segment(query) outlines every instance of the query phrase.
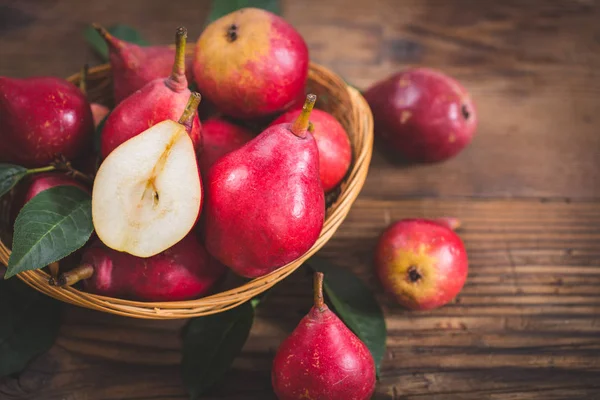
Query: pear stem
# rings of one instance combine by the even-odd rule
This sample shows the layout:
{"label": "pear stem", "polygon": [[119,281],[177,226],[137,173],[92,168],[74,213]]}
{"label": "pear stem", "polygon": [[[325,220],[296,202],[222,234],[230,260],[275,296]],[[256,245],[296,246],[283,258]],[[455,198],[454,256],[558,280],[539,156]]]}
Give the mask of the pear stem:
{"label": "pear stem", "polygon": [[188,83],[185,74],[185,61],[186,51],[187,29],[184,27],[179,27],[176,32],[176,44],[175,59],[170,77],[167,79],[166,83],[169,88],[175,91],[181,91],[188,87]]}
{"label": "pear stem", "polygon": [[291,128],[292,133],[301,138],[305,137],[308,130],[310,121],[309,122],[310,115],[316,101],[316,95],[312,94],[308,94],[307,96],[301,112],[297,119],[292,123]]}
{"label": "pear stem", "polygon": [[48,267],[52,278],[57,278],[59,273],[59,264],[58,262],[54,262],[50,264],[49,263]]}
{"label": "pear stem", "polygon": [[315,272],[313,284],[314,288],[314,306],[319,310],[323,309],[324,305],[323,290],[323,286],[324,274],[321,272]]}
{"label": "pear stem", "polygon": [[79,88],[82,93],[87,96],[87,80],[89,68],[88,64],[86,62],[82,68],[80,74]]}
{"label": "pear stem", "polygon": [[194,117],[196,113],[201,100],[201,95],[197,92],[192,92],[189,98],[185,109],[178,122],[179,123],[186,126],[191,126]]}
{"label": "pear stem", "polygon": [[90,264],[83,264],[69,271],[67,271],[59,275],[58,278],[50,278],[48,282],[50,286],[58,286],[62,287],[67,286],[71,286],[83,280],[88,279],[94,274],[94,267]]}
{"label": "pear stem", "polygon": [[114,39],[115,39],[105,28],[97,23],[91,23],[92,27],[100,34],[105,41],[109,47],[118,48],[117,43]]}

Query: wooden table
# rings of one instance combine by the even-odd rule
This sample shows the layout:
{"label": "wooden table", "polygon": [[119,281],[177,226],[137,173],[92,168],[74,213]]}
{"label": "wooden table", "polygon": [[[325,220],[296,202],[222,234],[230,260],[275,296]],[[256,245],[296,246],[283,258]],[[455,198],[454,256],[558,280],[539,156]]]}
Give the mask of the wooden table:
{"label": "wooden table", "polygon": [[[482,120],[474,143],[456,158],[437,165],[397,168],[375,153],[366,185],[346,221],[320,254],[355,271],[377,292],[386,316],[389,337],[376,399],[600,399],[600,4],[593,0],[502,0],[370,0],[284,1],[284,15],[307,39],[313,60],[328,66],[360,89],[410,63],[441,68],[461,80],[474,96]],[[60,336],[50,352],[36,359],[20,377],[0,382],[0,399],[80,400],[187,399],[179,374],[180,342],[178,331],[184,321],[158,322],[128,319],[68,306]],[[193,39],[199,35],[207,13],[208,1],[129,1],[5,0],[0,3],[0,74],[18,76],[41,74],[68,76],[86,62],[97,62],[80,34],[89,22],[131,24],[153,43],[169,43],[174,27],[184,23]],[[459,231],[466,244],[470,259],[470,278],[456,301],[436,311],[417,313],[407,312],[382,295],[372,269],[372,249],[381,230],[396,219],[412,216],[436,217],[446,215],[459,216],[465,226]],[[248,341],[224,385],[206,399],[271,399],[270,365],[276,347],[311,306],[310,278],[299,271],[277,286],[260,311]]]}

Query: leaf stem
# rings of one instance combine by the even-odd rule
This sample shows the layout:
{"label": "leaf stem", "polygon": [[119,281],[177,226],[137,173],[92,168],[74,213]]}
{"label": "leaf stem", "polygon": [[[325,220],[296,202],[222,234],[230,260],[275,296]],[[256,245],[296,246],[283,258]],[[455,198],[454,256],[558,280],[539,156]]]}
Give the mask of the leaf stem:
{"label": "leaf stem", "polygon": [[323,289],[323,284],[324,274],[321,272],[315,272],[314,277],[313,285],[314,289],[314,305],[317,309],[322,310],[324,306]]}
{"label": "leaf stem", "polygon": [[58,286],[62,287],[67,286],[71,286],[83,280],[88,279],[94,274],[94,267],[90,264],[83,264],[73,269],[59,275],[56,279],[52,277],[48,280],[49,285],[54,286]]}
{"label": "leaf stem", "polygon": [[83,181],[91,185],[94,181],[93,177],[85,174],[72,167],[71,163],[63,156],[59,156],[51,165],[54,169],[64,171],[70,176]]}
{"label": "leaf stem", "polygon": [[315,104],[316,100],[316,95],[312,94],[308,94],[304,103],[303,108],[300,114],[294,122],[292,123],[291,128],[292,133],[301,138],[304,138],[309,127],[309,120],[311,112]]}
{"label": "leaf stem", "polygon": [[57,169],[57,167],[53,165],[49,165],[49,166],[37,168],[29,169],[27,170],[27,174],[34,174],[38,173],[49,172]]}

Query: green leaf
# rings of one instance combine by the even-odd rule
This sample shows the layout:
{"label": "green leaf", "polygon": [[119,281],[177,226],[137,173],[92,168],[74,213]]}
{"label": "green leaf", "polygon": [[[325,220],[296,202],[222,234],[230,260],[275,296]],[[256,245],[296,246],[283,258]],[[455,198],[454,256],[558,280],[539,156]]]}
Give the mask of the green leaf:
{"label": "green leaf", "polygon": [[25,176],[27,175],[27,169],[23,167],[17,165],[9,164],[0,164],[0,197],[4,196],[7,193]]}
{"label": "green leaf", "polygon": [[254,320],[254,309],[250,301],[224,312],[192,319],[184,329],[183,346],[182,372],[184,383],[192,400],[197,399],[204,393],[221,382],[236,357],[242,349],[249,335]]}
{"label": "green leaf", "polygon": [[280,1],[276,0],[213,0],[211,10],[209,14],[207,23],[213,22],[223,16],[242,8],[251,7],[264,9],[278,15],[281,15]]}
{"label": "green leaf", "polygon": [[18,279],[6,281],[0,279],[0,330],[0,377],[21,372],[33,358],[47,351],[54,344],[60,325],[60,319],[61,303],[34,290]]}
{"label": "green leaf", "polygon": [[[124,24],[117,24],[106,28],[108,32],[112,34],[115,37],[125,41],[143,46],[147,46],[150,44],[133,28]],[[91,46],[101,57],[105,61],[109,61],[109,53],[107,44],[100,34],[90,25],[85,28],[84,32],[84,36],[86,40]]]}
{"label": "green leaf", "polygon": [[314,256],[306,262],[311,268],[324,274],[324,290],[329,299],[334,310],[342,320],[368,347],[375,361],[377,375],[379,375],[380,366],[385,351],[387,331],[383,311],[370,290],[361,280],[349,270],[338,267],[319,257]]}
{"label": "green leaf", "polygon": [[15,222],[12,250],[5,279],[27,270],[33,270],[42,268],[49,264],[65,257],[85,244],[93,231],[93,226],[91,214],[91,196],[80,188],[69,186],[58,186],[46,190],[33,197],[20,211]]}

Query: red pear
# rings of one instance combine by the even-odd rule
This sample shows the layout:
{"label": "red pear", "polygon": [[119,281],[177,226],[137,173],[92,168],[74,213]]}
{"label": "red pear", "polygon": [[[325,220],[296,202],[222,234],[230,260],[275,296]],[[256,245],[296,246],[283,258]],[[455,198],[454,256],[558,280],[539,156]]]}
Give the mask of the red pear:
{"label": "red pear", "polygon": [[[351,145],[347,134],[345,130],[338,120],[332,115],[322,110],[316,109],[312,111],[310,118],[311,126],[308,128],[313,135],[319,151],[319,162],[320,176],[324,191],[328,192],[337,186],[346,174],[350,165],[352,156]],[[302,110],[293,110],[285,113],[271,123],[273,125],[291,122],[297,118],[300,114]]]}
{"label": "red pear", "polygon": [[237,149],[255,137],[253,133],[246,129],[240,126],[218,117],[214,117],[207,120],[202,123],[202,150],[198,158],[200,169],[204,178],[212,165],[222,156],[232,151]]}
{"label": "red pear", "polygon": [[265,10],[254,8],[242,8],[218,19],[207,26],[196,43],[196,51],[193,63],[195,81],[201,89],[202,95],[211,101],[225,114],[239,118],[253,118],[266,116],[284,110],[296,100],[299,94],[303,92],[307,80],[309,57],[307,45],[299,33],[284,19]]}
{"label": "red pear", "polygon": [[23,206],[39,193],[45,190],[58,186],[75,186],[91,194],[90,188],[78,180],[60,172],[43,172],[41,173],[36,173],[26,178],[23,182],[19,184],[14,192],[14,196],[11,201],[11,223],[13,223]]}
{"label": "red pear", "polygon": [[206,183],[206,201],[204,210],[206,243],[207,249],[211,254],[238,274],[245,277],[255,277],[262,276],[294,260],[310,249],[318,238],[324,222],[325,208],[324,195],[319,177],[317,144],[308,129],[310,114],[317,96],[308,95],[304,110],[298,119],[292,123],[282,124],[266,128],[262,133],[238,149],[223,156],[215,162],[209,171]]}
{"label": "red pear", "polygon": [[[178,121],[186,107],[191,92],[188,88],[188,82],[185,76],[185,65],[184,60],[187,32],[185,28],[179,28],[176,34],[177,50],[171,73],[168,77],[157,78],[146,84],[141,90],[137,91],[117,105],[108,117],[102,130],[101,143],[101,155],[104,159],[119,145],[144,131],[154,125],[165,120]],[[189,133],[196,148],[199,146],[201,138],[201,124],[196,112]]]}
{"label": "red pear", "polygon": [[441,307],[454,299],[463,288],[468,272],[468,258],[463,242],[452,228],[458,226],[455,218],[445,218],[432,220],[420,218],[410,218],[398,221],[389,226],[379,238],[375,256],[376,271],[384,288],[401,305],[414,310],[427,310]]}
{"label": "red pear", "polygon": [[455,156],[471,142],[477,126],[477,115],[475,107],[468,92],[457,80],[439,71],[427,68],[409,68],[376,83],[364,92],[364,97],[368,102],[373,113],[376,135],[386,147],[389,152],[409,161],[418,162],[439,162]]}
{"label": "red pear", "polygon": [[281,343],[276,353],[272,367],[272,386],[279,400],[311,399],[318,400],[342,399],[347,400],[369,400],[375,390],[376,380],[375,363],[367,346],[324,304],[322,291],[323,273],[315,273],[315,294],[314,305],[309,312],[300,322],[291,335]]}
{"label": "red pear", "polygon": [[194,234],[190,233],[179,242],[166,250],[149,258],[141,258],[108,248],[98,241],[84,251],[81,265],[60,275],[57,280],[52,279],[50,283],[58,286],[73,285],[82,280],[84,291],[105,296],[140,301],[180,301],[194,299],[207,294],[226,273],[226,268],[211,258]]}
{"label": "red pear", "polygon": [[58,186],[75,186],[91,194],[91,189],[79,181],[64,174],[59,172],[48,172],[34,175],[30,180],[26,193],[25,191],[24,203],[28,202],[36,195],[45,190]]}
{"label": "red pear", "polygon": [[75,85],[63,79],[52,77],[35,77],[22,79],[5,77],[0,77],[0,162],[17,164],[30,168],[46,166],[60,154],[70,160],[76,159],[90,149],[94,127],[92,113],[87,99]]}
{"label": "red pear", "polygon": [[[104,39],[108,47],[113,81],[114,99],[117,104],[153,80],[167,76],[171,71],[176,51],[169,46],[142,46],[122,40],[113,36],[104,28],[97,24],[91,24]],[[187,79],[191,82],[192,78],[192,56],[186,62]]]}

